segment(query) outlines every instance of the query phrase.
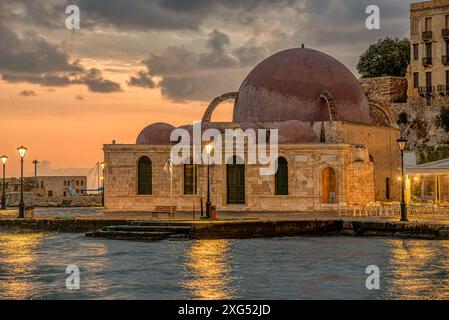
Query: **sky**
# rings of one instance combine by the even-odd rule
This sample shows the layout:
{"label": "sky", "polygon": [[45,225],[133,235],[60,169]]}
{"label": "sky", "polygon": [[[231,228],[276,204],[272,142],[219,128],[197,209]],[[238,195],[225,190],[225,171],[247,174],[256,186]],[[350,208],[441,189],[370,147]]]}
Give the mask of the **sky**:
{"label": "sky", "polygon": [[[0,0],[0,153],[9,156],[6,176],[19,176],[20,162],[16,149],[23,144],[29,149],[25,160],[25,175],[33,172],[32,159],[40,160],[39,175],[84,174],[103,158],[102,145],[116,139],[117,143],[134,143],[139,132],[146,126],[155,122],[166,122],[176,126],[200,120],[209,102],[220,94],[237,90],[248,72],[263,59],[281,50],[302,45],[328,53],[345,64],[357,77],[356,66],[360,54],[372,43],[383,37],[407,37],[409,33],[409,0],[117,0]],[[365,26],[367,5],[377,5],[380,10],[380,30],[368,30]],[[65,12],[68,5],[77,5],[80,10],[80,30],[68,30],[65,23],[68,16]],[[232,105],[228,103],[218,106],[212,121],[232,121]]]}

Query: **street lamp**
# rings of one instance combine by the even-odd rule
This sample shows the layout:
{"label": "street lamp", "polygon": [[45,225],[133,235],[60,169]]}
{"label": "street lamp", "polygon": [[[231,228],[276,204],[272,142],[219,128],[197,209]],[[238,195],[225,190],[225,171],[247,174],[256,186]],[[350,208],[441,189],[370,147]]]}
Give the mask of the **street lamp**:
{"label": "street lamp", "polygon": [[213,149],[213,145],[210,143],[206,145],[206,151],[208,155],[207,172],[207,192],[206,211],[206,218],[210,218],[211,203],[210,196],[210,177],[209,179],[210,173],[210,155]]}
{"label": "street lamp", "polygon": [[23,170],[24,158],[26,154],[27,150],[27,148],[23,146],[20,146],[17,150],[21,159],[21,184],[20,195],[19,210],[19,214],[18,218],[24,218],[25,204],[24,205],[23,192]]}
{"label": "street lamp", "polygon": [[101,200],[103,208],[104,206],[104,174],[105,162],[102,162],[101,165],[101,183],[102,195]]}
{"label": "street lamp", "polygon": [[0,157],[2,164],[3,168],[3,172],[2,189],[2,195],[1,206],[1,210],[5,210],[6,208],[6,180],[5,173],[6,163],[8,159],[9,158],[5,155],[4,155]]}
{"label": "street lamp", "polygon": [[406,222],[408,221],[407,216],[407,210],[405,202],[405,188],[404,167],[404,154],[403,154],[407,141],[406,137],[401,136],[397,141],[401,154],[401,219],[399,220]]}
{"label": "street lamp", "polygon": [[34,165],[34,183],[35,193],[37,193],[38,186],[37,175],[37,166],[40,162],[37,160],[33,160],[32,162]]}

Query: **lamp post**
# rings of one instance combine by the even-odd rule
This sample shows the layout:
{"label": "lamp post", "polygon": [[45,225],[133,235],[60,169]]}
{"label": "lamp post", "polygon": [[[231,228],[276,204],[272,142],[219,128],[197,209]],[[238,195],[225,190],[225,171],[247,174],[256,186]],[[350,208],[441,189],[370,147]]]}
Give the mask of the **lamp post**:
{"label": "lamp post", "polygon": [[405,200],[405,188],[404,167],[404,154],[403,154],[407,140],[405,137],[401,136],[397,141],[401,154],[401,219],[399,220],[406,222],[408,221],[407,214],[407,210]]}
{"label": "lamp post", "polygon": [[2,189],[2,195],[1,206],[1,210],[5,210],[6,208],[6,179],[5,175],[6,169],[6,163],[8,159],[9,158],[5,155],[4,155],[0,157],[0,158],[2,162],[3,170]]}
{"label": "lamp post", "polygon": [[206,218],[210,218],[211,203],[210,196],[210,155],[213,149],[213,145],[209,143],[205,148],[208,155],[207,172],[207,192],[206,211]]}
{"label": "lamp post", "polygon": [[101,185],[102,195],[101,200],[103,208],[104,206],[104,174],[105,162],[102,162],[101,165]]}
{"label": "lamp post", "polygon": [[17,150],[21,159],[21,182],[20,195],[19,210],[19,214],[18,218],[24,218],[25,204],[24,205],[23,192],[23,170],[24,158],[26,154],[27,150],[27,148],[23,146],[22,146],[18,148],[17,149]]}
{"label": "lamp post", "polygon": [[37,160],[33,160],[32,162],[34,165],[34,183],[35,193],[37,193],[38,186],[37,175],[37,166],[39,163],[39,161]]}

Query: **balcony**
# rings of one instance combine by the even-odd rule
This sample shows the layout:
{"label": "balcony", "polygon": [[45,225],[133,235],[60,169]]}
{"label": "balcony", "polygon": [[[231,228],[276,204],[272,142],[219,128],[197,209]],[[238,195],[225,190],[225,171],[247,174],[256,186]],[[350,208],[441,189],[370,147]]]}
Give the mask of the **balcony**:
{"label": "balcony", "polygon": [[441,32],[441,34],[444,39],[448,39],[449,37],[449,29],[442,29]]}
{"label": "balcony", "polygon": [[432,64],[432,57],[425,57],[423,58],[422,59],[422,63],[424,67],[431,66]]}
{"label": "balcony", "polygon": [[422,34],[422,40],[425,41],[432,41],[433,36],[433,32],[431,31],[423,31]]}
{"label": "balcony", "polygon": [[423,86],[418,88],[419,95],[424,96],[432,96],[435,90],[435,87],[433,86]]}
{"label": "balcony", "polygon": [[437,88],[437,92],[441,95],[448,95],[449,93],[449,85],[445,84],[447,85],[438,85]]}

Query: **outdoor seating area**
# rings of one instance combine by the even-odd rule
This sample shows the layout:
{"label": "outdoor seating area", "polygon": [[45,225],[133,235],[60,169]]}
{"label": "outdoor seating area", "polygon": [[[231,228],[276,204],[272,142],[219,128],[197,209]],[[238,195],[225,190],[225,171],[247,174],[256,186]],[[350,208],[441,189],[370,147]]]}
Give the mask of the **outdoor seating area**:
{"label": "outdoor seating area", "polygon": [[[348,203],[350,204],[341,203],[338,207],[338,216],[345,217],[400,217],[401,211],[401,207],[400,202],[371,202],[366,204],[362,204]],[[434,219],[441,218],[449,218],[449,203],[435,203],[430,202],[426,203],[415,203],[407,204],[407,212],[410,217],[421,218],[430,218]]]}

